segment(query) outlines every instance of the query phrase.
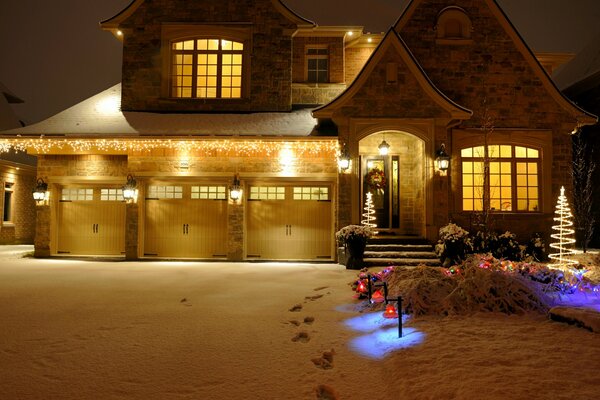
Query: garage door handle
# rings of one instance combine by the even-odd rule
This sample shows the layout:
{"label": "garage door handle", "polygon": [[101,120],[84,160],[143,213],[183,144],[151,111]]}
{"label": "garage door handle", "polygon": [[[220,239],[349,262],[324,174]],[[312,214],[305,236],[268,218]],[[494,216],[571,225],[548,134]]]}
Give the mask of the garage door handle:
{"label": "garage door handle", "polygon": [[291,237],[292,233],[292,225],[289,225],[289,234]]}

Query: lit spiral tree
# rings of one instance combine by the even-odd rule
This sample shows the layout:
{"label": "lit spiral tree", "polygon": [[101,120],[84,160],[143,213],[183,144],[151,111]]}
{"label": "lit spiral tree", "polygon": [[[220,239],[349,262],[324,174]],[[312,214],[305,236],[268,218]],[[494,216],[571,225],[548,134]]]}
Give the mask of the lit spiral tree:
{"label": "lit spiral tree", "polygon": [[375,222],[376,218],[375,215],[375,211],[372,198],[372,193],[368,192],[366,195],[366,200],[364,208],[363,219],[361,220],[361,224],[368,227],[372,229],[373,234],[376,234],[375,228],[378,226]]}
{"label": "lit spiral tree", "polygon": [[555,262],[547,266],[550,268],[555,269],[566,270],[579,264],[578,262],[568,257],[577,253],[570,246],[576,242],[573,236],[575,232],[572,220],[573,216],[570,210],[566,196],[564,187],[561,187],[560,195],[557,202],[554,220],[558,224],[551,227],[555,232],[550,236],[557,241],[552,243],[548,246],[558,251],[547,256]]}

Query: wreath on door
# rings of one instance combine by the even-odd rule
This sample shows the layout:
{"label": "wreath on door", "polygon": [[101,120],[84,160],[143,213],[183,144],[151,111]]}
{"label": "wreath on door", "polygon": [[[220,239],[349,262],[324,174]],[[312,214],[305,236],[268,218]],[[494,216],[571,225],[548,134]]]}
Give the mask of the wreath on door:
{"label": "wreath on door", "polygon": [[385,189],[386,183],[386,177],[384,172],[378,168],[372,168],[368,173],[366,177],[366,183],[370,189],[377,191]]}

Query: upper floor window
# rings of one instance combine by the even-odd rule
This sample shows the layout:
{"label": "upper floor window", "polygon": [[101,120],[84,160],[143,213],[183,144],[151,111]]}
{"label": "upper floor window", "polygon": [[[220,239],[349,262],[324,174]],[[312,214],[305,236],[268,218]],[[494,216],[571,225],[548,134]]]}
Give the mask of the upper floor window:
{"label": "upper floor window", "polygon": [[439,13],[436,28],[436,38],[440,41],[447,43],[466,41],[471,40],[472,30],[472,24],[470,19],[466,13],[461,7],[451,6],[444,9]]}
{"label": "upper floor window", "polygon": [[[515,212],[534,212],[541,211],[540,204],[540,195],[541,191],[539,175],[541,158],[539,150],[520,146],[506,145],[489,145],[488,150],[488,163],[487,174],[489,178],[489,193],[490,209],[494,211]],[[483,200],[485,189],[485,178],[486,172],[483,146],[461,149],[462,185],[462,210],[467,211],[481,211],[483,207]]]}
{"label": "upper floor window", "polygon": [[325,83],[329,81],[329,51],[327,47],[322,48],[307,48],[306,52],[307,68],[307,82],[316,83]]}
{"label": "upper floor window", "polygon": [[242,98],[242,72],[244,43],[222,39],[211,39],[205,38],[173,42],[171,49],[172,60],[171,69],[171,96],[179,98],[200,98],[204,99],[219,98]]}

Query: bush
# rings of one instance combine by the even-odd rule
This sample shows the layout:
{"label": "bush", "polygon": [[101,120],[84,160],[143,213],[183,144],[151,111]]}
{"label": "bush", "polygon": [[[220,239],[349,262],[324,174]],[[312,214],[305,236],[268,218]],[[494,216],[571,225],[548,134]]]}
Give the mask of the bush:
{"label": "bush", "polygon": [[466,258],[466,256],[472,252],[472,244],[469,236],[469,232],[463,229],[456,224],[450,223],[439,230],[440,239],[435,247],[436,254],[437,254],[444,266],[460,263]]}

